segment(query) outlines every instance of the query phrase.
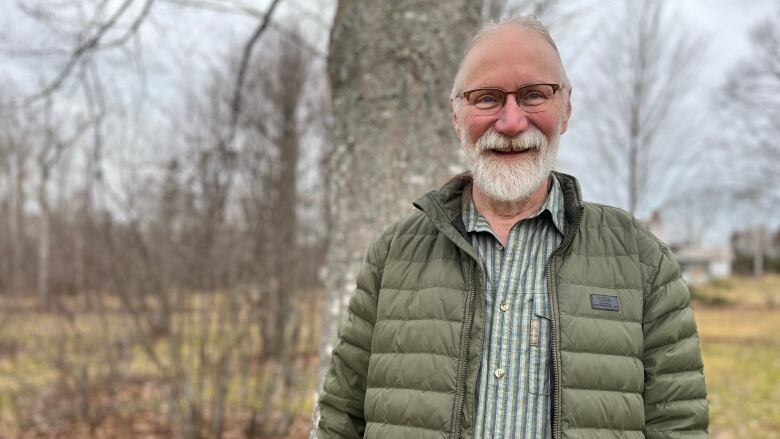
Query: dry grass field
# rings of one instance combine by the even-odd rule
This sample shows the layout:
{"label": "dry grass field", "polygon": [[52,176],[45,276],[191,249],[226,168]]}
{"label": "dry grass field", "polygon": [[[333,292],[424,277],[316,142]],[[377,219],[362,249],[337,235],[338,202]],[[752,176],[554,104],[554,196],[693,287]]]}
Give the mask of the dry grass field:
{"label": "dry grass field", "polygon": [[774,275],[760,279],[746,278],[734,278],[694,290],[698,299],[695,306],[695,313],[702,345],[710,405],[711,437],[717,439],[746,438],[780,438],[780,276]]}
{"label": "dry grass field", "polygon": [[[101,345],[117,339],[129,326],[118,314],[105,316],[83,315],[69,322],[58,316],[21,306],[8,313],[0,321],[0,437],[104,437],[109,438],[140,437],[157,438],[172,437],[163,414],[165,403],[155,370],[137,346],[126,347],[122,364],[116,364],[118,371],[111,371],[110,358],[101,358]],[[695,298],[695,312],[702,344],[711,411],[711,437],[715,439],[750,438],[780,438],[780,306],[770,307],[771,303],[780,304],[780,276],[767,276],[761,279],[733,278],[693,290]],[[80,406],[77,380],[65,373],[81,369],[98,385],[104,377],[123,376],[121,384],[111,385],[108,394],[97,385],[89,392],[92,413],[98,420],[97,427],[90,429],[89,424],[79,420]],[[310,392],[315,380],[305,379],[298,403],[293,410],[297,419],[287,438],[305,437],[311,405]],[[227,417],[239,423],[243,414],[229,408]],[[228,429],[223,437],[243,437],[240,431]],[[232,395],[227,402],[228,406],[238,406]],[[313,375],[314,367],[304,369]]]}
{"label": "dry grass field", "polygon": [[[188,413],[190,405],[183,408],[171,405],[188,403],[203,410],[197,414],[197,425],[203,426],[202,434],[187,437],[212,438],[205,433],[216,409],[213,400],[222,375],[227,381],[220,413],[224,413],[224,426],[219,437],[223,439],[257,438],[276,439],[307,437],[316,363],[316,335],[310,330],[319,326],[317,318],[307,318],[308,325],[300,325],[299,342],[288,347],[290,361],[283,364],[263,356],[257,319],[226,320],[214,317],[223,314],[224,300],[215,295],[193,295],[184,310],[173,315],[171,332],[141,341],[130,317],[113,298],[106,299],[100,311],[87,311],[70,299],[68,307],[78,312],[43,311],[35,307],[32,300],[5,301],[0,316],[0,438],[181,438],[172,424],[177,413]],[[253,420],[264,425],[289,425],[284,434],[263,433]],[[235,342],[238,329],[247,333],[240,343]],[[183,394],[172,400],[171,391],[181,387]],[[292,377],[280,373],[281,369],[291,371]]]}

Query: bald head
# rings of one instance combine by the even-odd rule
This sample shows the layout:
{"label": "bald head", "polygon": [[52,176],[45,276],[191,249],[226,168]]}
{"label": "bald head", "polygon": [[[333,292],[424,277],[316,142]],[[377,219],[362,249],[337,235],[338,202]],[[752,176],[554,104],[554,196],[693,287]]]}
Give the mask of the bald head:
{"label": "bald head", "polygon": [[502,52],[509,55],[518,51],[535,50],[539,55],[555,62],[558,76],[555,81],[560,83],[565,89],[570,89],[570,84],[557,47],[548,30],[542,23],[532,16],[518,16],[484,24],[473,37],[460,64],[454,80],[451,97],[455,97],[464,91],[464,77],[477,67],[479,63],[490,61],[481,56],[484,46],[491,46],[493,52]]}

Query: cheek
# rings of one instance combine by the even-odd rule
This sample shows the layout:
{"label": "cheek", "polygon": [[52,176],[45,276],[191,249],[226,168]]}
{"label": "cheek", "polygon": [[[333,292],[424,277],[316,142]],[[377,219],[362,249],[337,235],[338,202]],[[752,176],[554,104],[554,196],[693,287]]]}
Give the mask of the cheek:
{"label": "cheek", "polygon": [[548,113],[538,114],[529,121],[538,128],[548,139],[558,135],[562,125],[561,124],[562,120],[558,112],[552,112]]}
{"label": "cheek", "polygon": [[472,144],[488,130],[492,124],[493,118],[474,116],[468,116],[464,119],[464,123],[462,127],[462,135],[467,136],[468,141]]}

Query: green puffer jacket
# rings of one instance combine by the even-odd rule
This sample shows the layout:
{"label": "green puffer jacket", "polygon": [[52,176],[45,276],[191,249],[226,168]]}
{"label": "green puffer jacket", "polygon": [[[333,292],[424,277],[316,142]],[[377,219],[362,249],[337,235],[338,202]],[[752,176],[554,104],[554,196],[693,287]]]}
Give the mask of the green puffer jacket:
{"label": "green puffer jacket", "polygon": [[[575,178],[557,173],[564,193],[567,224],[563,241],[548,262],[553,352],[552,366],[553,438],[707,438],[708,410],[699,341],[686,285],[672,253],[630,215],[616,208],[582,202]],[[469,177],[460,177],[415,202],[420,211],[392,226],[372,245],[357,279],[357,289],[351,300],[347,320],[341,330],[320,403],[319,438],[471,438],[474,430],[475,396],[484,327],[483,318],[482,275],[475,251],[466,239],[461,217],[461,195]]]}

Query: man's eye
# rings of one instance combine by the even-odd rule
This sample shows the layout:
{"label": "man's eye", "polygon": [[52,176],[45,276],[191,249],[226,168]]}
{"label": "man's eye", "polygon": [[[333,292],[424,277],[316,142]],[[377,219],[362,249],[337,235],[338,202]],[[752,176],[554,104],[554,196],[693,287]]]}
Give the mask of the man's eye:
{"label": "man's eye", "polygon": [[479,96],[477,99],[477,103],[491,103],[498,102],[498,99],[493,95],[482,95],[484,96]]}
{"label": "man's eye", "polygon": [[486,92],[475,93],[472,97],[472,104],[480,106],[492,106],[498,104],[500,104],[501,100],[499,93],[490,91]]}
{"label": "man's eye", "polygon": [[554,93],[554,91],[551,87],[544,85],[539,85],[524,89],[518,90],[518,96],[524,105],[532,106],[535,105],[539,105],[549,100]]}
{"label": "man's eye", "polygon": [[529,91],[523,95],[523,99],[529,100],[540,99],[545,99],[546,97],[544,94],[538,91]]}

